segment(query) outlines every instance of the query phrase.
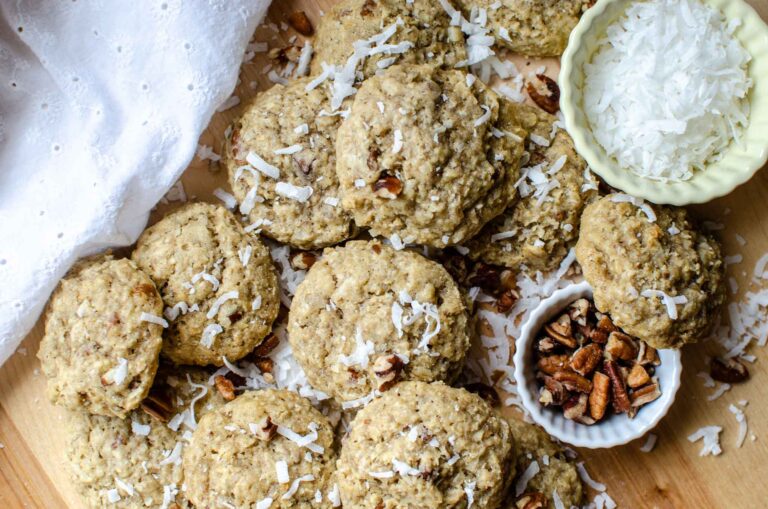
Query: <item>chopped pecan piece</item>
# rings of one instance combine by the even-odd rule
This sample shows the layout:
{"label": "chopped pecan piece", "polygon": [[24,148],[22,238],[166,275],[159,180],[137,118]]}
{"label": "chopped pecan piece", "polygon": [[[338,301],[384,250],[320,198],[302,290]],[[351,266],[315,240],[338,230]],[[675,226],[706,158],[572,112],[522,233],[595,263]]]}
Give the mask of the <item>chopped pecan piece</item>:
{"label": "chopped pecan piece", "polygon": [[526,88],[529,95],[534,102],[545,111],[551,114],[556,114],[559,109],[560,90],[556,81],[543,74],[537,74],[536,76],[543,84],[547,91],[547,95],[542,94],[539,90],[537,86],[530,82],[527,83]]}
{"label": "chopped pecan piece", "polygon": [[501,285],[500,271],[495,267],[491,265],[483,263],[477,263],[474,268],[474,272],[469,278],[469,285],[479,287],[487,293],[493,295],[497,294]]}
{"label": "chopped pecan piece", "polygon": [[360,14],[362,16],[369,16],[373,14],[375,9],[377,8],[377,3],[373,0],[366,0],[361,7]]}
{"label": "chopped pecan piece", "polygon": [[275,435],[277,431],[277,424],[276,426],[268,415],[262,419],[258,422],[251,426],[251,430],[260,440],[265,441],[270,441]]}
{"label": "chopped pecan piece", "polygon": [[653,383],[637,389],[630,395],[631,401],[631,406],[637,408],[653,401],[660,397],[661,393],[657,383]]}
{"label": "chopped pecan piece", "polygon": [[573,396],[563,404],[563,414],[565,418],[579,422],[582,422],[586,424],[590,424],[594,422],[590,417],[585,414],[587,413],[588,397],[586,393]]}
{"label": "chopped pecan piece", "polygon": [[384,175],[375,182],[372,186],[374,193],[383,198],[390,199],[395,199],[399,195],[400,195],[403,189],[403,182],[394,176],[384,174]]}
{"label": "chopped pecan piece", "polygon": [[598,344],[592,343],[574,352],[570,360],[570,367],[577,373],[583,376],[586,376],[593,372],[599,364],[603,357],[602,349]]}
{"label": "chopped pecan piece", "polygon": [[279,338],[274,334],[270,334],[253,350],[253,355],[257,357],[264,357],[268,355],[273,350],[278,346],[279,342]]}
{"label": "chopped pecan piece", "polygon": [[231,401],[235,399],[235,388],[233,382],[224,376],[220,375],[217,375],[214,380],[215,385],[217,389],[224,399],[228,401]]}
{"label": "chopped pecan piece", "polygon": [[619,331],[619,329],[611,320],[607,315],[600,315],[600,316],[597,322],[596,327],[601,330],[608,332],[608,333],[616,331]]}
{"label": "chopped pecan piece", "polygon": [[493,407],[500,407],[500,397],[494,388],[486,384],[477,382],[479,383],[471,383],[464,386],[464,389],[479,396]]}
{"label": "chopped pecan piece", "polygon": [[559,371],[554,374],[553,377],[556,381],[562,383],[565,388],[572,391],[589,394],[592,389],[592,382],[586,378],[578,374],[571,371]]}
{"label": "chopped pecan piece", "polygon": [[580,298],[568,307],[568,314],[572,321],[580,325],[585,326],[587,325],[587,320],[590,308],[590,304],[588,300],[584,298]]}
{"label": "chopped pecan piece", "polygon": [[274,366],[274,361],[267,357],[257,357],[253,359],[253,362],[258,368],[262,373],[272,373]]}
{"label": "chopped pecan piece", "polygon": [[609,335],[608,331],[595,327],[588,331],[588,335],[589,339],[595,343],[599,344],[603,344],[607,343]]}
{"label": "chopped pecan piece", "polygon": [[569,360],[568,356],[564,354],[554,355],[540,358],[537,363],[538,369],[549,375],[553,375],[558,372],[565,370],[569,364]]}
{"label": "chopped pecan piece", "polygon": [[648,373],[643,366],[639,364],[635,364],[631,369],[628,375],[627,380],[627,384],[629,387],[634,389],[645,385],[651,381],[650,377]]}
{"label": "chopped pecan piece", "polygon": [[153,388],[145,399],[141,403],[141,407],[143,411],[160,422],[164,423],[168,422],[174,410],[170,395],[166,388]]}
{"label": "chopped pecan piece", "polygon": [[313,27],[309,19],[304,11],[296,11],[288,15],[287,20],[291,27],[292,27],[303,36],[311,36],[314,32]]}
{"label": "chopped pecan piece", "polygon": [[306,251],[302,251],[293,256],[291,260],[291,264],[295,269],[300,270],[306,270],[310,268],[317,260],[317,256],[310,252]]}
{"label": "chopped pecan piece", "polygon": [[544,376],[544,387],[541,391],[539,401],[545,405],[562,405],[570,396],[568,392],[562,384],[549,376]]}
{"label": "chopped pecan piece", "polygon": [[589,404],[590,414],[592,418],[598,421],[604,417],[610,398],[610,380],[608,376],[600,372],[595,372],[592,380],[593,388],[589,396]]}
{"label": "chopped pecan piece", "polygon": [[400,375],[405,366],[405,364],[399,356],[393,354],[378,357],[373,365],[373,371],[378,380],[378,387],[380,391],[386,391],[397,383]]}
{"label": "chopped pecan piece", "polygon": [[746,381],[749,377],[749,373],[747,367],[735,358],[724,359],[718,358],[712,358],[710,362],[710,376],[715,380],[724,383],[734,384]]}
{"label": "chopped pecan piece", "polygon": [[497,298],[496,303],[496,308],[499,313],[507,313],[514,305],[519,299],[519,293],[515,290],[506,290]]}
{"label": "chopped pecan piece", "polygon": [[555,341],[548,337],[545,337],[538,340],[537,345],[537,349],[539,353],[546,354],[550,353],[555,350],[558,345]]}
{"label": "chopped pecan piece", "polygon": [[562,314],[556,321],[549,323],[544,326],[544,330],[547,335],[559,343],[569,348],[576,348],[577,343],[574,337],[570,317],[566,314]]}
{"label": "chopped pecan piece", "polygon": [[607,353],[611,355],[613,359],[620,359],[626,361],[630,361],[636,358],[638,351],[635,341],[631,336],[618,331],[615,331],[610,333],[605,349]]}
{"label": "chopped pecan piece", "polygon": [[627,413],[630,409],[630,402],[623,377],[622,377],[620,369],[616,361],[610,361],[606,360],[604,363],[604,373],[610,378],[612,391],[612,401],[614,409],[617,413]]}
{"label": "chopped pecan piece", "polygon": [[518,509],[546,509],[548,502],[546,497],[542,493],[536,492],[532,492],[530,493],[524,493],[518,497],[515,503],[515,507]]}

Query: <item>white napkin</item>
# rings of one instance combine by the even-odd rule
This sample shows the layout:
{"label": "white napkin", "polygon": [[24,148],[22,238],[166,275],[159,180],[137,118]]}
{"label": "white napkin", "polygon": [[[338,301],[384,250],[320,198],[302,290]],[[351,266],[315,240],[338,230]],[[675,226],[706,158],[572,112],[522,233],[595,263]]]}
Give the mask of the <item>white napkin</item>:
{"label": "white napkin", "polygon": [[247,42],[266,11],[270,0],[5,0],[0,3],[0,364],[6,360],[33,326],[56,283],[78,257],[109,247],[133,243],[146,224],[149,212],[192,160],[200,136],[215,110],[233,91]]}

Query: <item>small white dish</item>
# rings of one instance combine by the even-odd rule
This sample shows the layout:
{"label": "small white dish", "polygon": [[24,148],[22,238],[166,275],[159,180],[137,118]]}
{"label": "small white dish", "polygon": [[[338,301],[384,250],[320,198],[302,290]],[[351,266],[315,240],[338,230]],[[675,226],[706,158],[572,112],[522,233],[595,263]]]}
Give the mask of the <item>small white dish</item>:
{"label": "small white dish", "polygon": [[560,441],[579,447],[594,448],[608,448],[625,444],[642,436],[655,427],[668,411],[680,386],[682,368],[680,351],[669,349],[658,351],[661,363],[654,372],[658,378],[662,395],[657,399],[641,408],[633,419],[629,419],[626,414],[610,415],[600,422],[590,426],[567,419],[556,409],[545,407],[538,402],[539,384],[535,377],[534,344],[538,333],[545,323],[558,316],[569,304],[582,297],[592,299],[592,289],[587,282],[567,286],[555,292],[541,303],[531,314],[516,343],[514,376],[522,403],[535,422]]}

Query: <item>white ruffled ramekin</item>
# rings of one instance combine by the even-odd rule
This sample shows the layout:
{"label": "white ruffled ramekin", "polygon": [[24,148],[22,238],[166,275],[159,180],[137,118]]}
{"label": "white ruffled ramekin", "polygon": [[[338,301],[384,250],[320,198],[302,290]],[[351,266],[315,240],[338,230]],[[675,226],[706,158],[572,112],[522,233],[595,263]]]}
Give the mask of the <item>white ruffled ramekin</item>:
{"label": "white ruffled ramekin", "polygon": [[517,339],[514,359],[516,384],[523,405],[536,423],[542,426],[548,433],[561,441],[578,447],[595,448],[608,448],[623,444],[640,437],[655,427],[668,411],[680,386],[682,367],[680,350],[667,349],[658,351],[661,363],[655,370],[662,396],[641,408],[633,419],[629,419],[626,414],[610,415],[595,425],[585,425],[565,418],[559,409],[545,407],[538,402],[539,384],[535,376],[535,356],[534,347],[537,334],[545,323],[558,316],[569,304],[582,297],[592,299],[592,290],[587,282],[567,286],[555,292],[541,303],[531,314]]}

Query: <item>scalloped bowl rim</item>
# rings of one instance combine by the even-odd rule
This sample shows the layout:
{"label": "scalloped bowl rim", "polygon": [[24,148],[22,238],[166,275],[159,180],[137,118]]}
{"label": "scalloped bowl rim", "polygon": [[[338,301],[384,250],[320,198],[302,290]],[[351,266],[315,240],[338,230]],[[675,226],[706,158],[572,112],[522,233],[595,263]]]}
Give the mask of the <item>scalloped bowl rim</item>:
{"label": "scalloped bowl rim", "polygon": [[599,22],[607,23],[602,17],[612,14],[615,19],[625,10],[620,7],[634,0],[599,0],[594,6],[588,9],[572,32],[562,59],[559,80],[561,91],[561,106],[567,130],[573,139],[577,151],[595,172],[610,185],[631,194],[659,204],[684,205],[694,203],[703,203],[725,195],[747,181],[768,162],[768,137],[761,133],[768,132],[768,27],[753,8],[741,0],[704,0],[706,4],[718,8],[728,18],[739,17],[744,23],[736,32],[736,36],[752,56],[748,71],[754,82],[750,93],[750,123],[743,134],[744,141],[750,140],[747,149],[733,143],[724,151],[722,160],[710,164],[702,171],[697,171],[691,179],[682,182],[664,183],[638,176],[628,170],[621,169],[615,159],[608,156],[592,135],[586,116],[579,105],[582,95],[577,83],[582,81],[573,76],[583,76],[582,61],[589,59],[583,55],[587,41],[593,42],[601,31],[593,27]]}
{"label": "scalloped bowl rim", "polygon": [[567,305],[579,298],[592,296],[592,287],[586,282],[572,284],[554,292],[534,309],[522,329],[520,336],[517,340],[515,353],[513,358],[515,382],[523,405],[537,424],[543,427],[545,431],[559,440],[578,447],[594,448],[608,448],[625,444],[642,436],[655,427],[668,412],[674,401],[681,383],[682,366],[680,350],[658,350],[662,363],[657,369],[662,396],[640,409],[634,419],[630,419],[623,415],[613,415],[597,424],[589,426],[566,419],[556,410],[543,407],[534,396],[538,390],[538,383],[533,372],[532,353],[533,340],[544,322],[563,310]]}

